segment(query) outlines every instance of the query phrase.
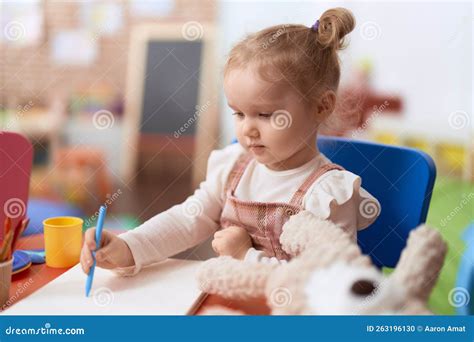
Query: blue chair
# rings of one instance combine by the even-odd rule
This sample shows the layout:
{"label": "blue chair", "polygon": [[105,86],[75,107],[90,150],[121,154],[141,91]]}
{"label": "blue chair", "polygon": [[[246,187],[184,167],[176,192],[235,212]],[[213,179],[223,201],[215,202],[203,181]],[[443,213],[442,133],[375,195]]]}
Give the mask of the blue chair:
{"label": "blue chair", "polygon": [[381,207],[381,213],[377,220],[368,228],[359,232],[358,237],[358,243],[364,253],[369,255],[377,266],[395,267],[404,248],[410,231],[426,220],[436,174],[436,168],[430,156],[418,150],[335,137],[318,136],[318,146],[320,151],[335,163],[360,176],[363,181],[363,187],[379,200]]}
{"label": "blue chair", "polygon": [[27,212],[27,216],[30,218],[30,222],[27,228],[23,234],[23,236],[31,235],[36,234],[43,233],[43,220],[51,217],[60,216],[70,216],[83,217],[84,215],[82,210],[70,204],[54,201],[43,199],[35,198],[31,198],[28,202]]}
{"label": "blue chair", "polygon": [[[364,253],[370,256],[374,264],[380,267],[395,267],[404,248],[410,231],[425,222],[436,176],[436,167],[431,157],[424,152],[410,148],[387,145],[344,138],[325,136],[318,136],[318,149],[333,162],[342,166],[347,170],[361,176],[364,188],[377,198],[381,205],[381,214],[372,225],[358,233],[358,243]],[[238,142],[234,138],[233,143]]]}

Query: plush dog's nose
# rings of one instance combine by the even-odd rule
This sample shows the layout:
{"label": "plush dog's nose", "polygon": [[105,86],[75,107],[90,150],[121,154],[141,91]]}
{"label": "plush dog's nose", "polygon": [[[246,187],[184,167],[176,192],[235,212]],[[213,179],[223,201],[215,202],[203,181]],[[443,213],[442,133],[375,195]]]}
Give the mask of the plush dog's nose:
{"label": "plush dog's nose", "polygon": [[374,281],[362,279],[357,281],[353,283],[351,290],[352,293],[358,296],[367,296],[373,293],[376,287],[375,286],[373,282]]}

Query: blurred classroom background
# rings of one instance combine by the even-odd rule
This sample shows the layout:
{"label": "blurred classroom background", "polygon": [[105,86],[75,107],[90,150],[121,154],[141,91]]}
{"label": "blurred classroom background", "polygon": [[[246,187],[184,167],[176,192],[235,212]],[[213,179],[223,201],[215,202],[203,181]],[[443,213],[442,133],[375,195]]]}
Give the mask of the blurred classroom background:
{"label": "blurred classroom background", "polygon": [[[221,70],[230,47],[246,34],[271,25],[290,23],[300,23],[309,26],[329,7],[343,6],[352,10],[357,20],[356,30],[350,35],[350,46],[341,53],[342,73],[338,110],[360,112],[363,119],[351,130],[340,132],[327,128],[324,133],[418,148],[430,154],[436,162],[438,173],[427,222],[440,230],[450,246],[440,280],[430,300],[431,307],[437,314],[453,314],[455,310],[447,296],[454,287],[460,260],[466,246],[462,235],[474,218],[474,151],[472,26],[474,14],[471,2],[399,2],[235,1],[203,0],[121,1],[32,1],[0,2],[0,126],[3,130],[21,132],[34,144],[34,164],[30,184],[29,210],[46,213],[54,207],[85,217],[91,217],[100,204],[106,202],[110,213],[106,227],[131,229],[158,213],[184,200],[204,178],[207,158],[211,150],[229,144],[233,138],[232,120],[223,95]],[[94,220],[86,220],[86,227],[94,224]]]}

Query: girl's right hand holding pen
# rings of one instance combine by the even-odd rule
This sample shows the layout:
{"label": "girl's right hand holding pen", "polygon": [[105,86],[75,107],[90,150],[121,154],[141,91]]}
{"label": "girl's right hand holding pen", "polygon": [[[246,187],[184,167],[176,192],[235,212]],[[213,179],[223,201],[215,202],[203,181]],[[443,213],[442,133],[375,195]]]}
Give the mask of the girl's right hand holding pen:
{"label": "girl's right hand holding pen", "polygon": [[81,253],[80,260],[84,273],[88,274],[89,270],[93,263],[92,251],[96,251],[95,255],[96,259],[96,266],[103,268],[110,269],[121,267],[126,267],[135,265],[134,259],[130,249],[125,241],[113,233],[103,230],[99,249],[96,250],[95,232],[96,228],[90,228],[85,233],[84,242]]}

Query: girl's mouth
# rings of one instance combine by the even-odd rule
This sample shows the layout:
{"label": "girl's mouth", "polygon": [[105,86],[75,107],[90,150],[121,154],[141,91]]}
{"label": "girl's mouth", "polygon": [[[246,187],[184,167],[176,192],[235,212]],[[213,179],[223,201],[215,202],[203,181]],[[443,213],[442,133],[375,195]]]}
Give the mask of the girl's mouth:
{"label": "girl's mouth", "polygon": [[251,151],[253,153],[257,155],[262,154],[264,152],[265,146],[263,145],[250,145],[249,148]]}

